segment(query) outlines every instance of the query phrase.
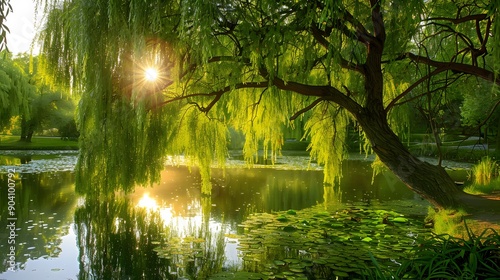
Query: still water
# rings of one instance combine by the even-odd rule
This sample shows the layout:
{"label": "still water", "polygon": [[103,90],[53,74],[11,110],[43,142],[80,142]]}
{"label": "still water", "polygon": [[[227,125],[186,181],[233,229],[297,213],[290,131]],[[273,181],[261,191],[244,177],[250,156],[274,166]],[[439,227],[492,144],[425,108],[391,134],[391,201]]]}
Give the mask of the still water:
{"label": "still water", "polygon": [[[314,279],[311,277],[350,277],[362,274],[363,265],[370,263],[369,251],[388,266],[397,265],[398,259],[414,246],[418,235],[422,237],[429,233],[422,223],[428,204],[405,188],[391,173],[378,174],[372,182],[370,162],[359,160],[347,162],[339,189],[323,185],[321,170],[295,170],[239,167],[213,170],[213,191],[210,198],[200,194],[200,179],[196,171],[182,166],[167,166],[163,172],[160,182],[150,187],[137,187],[131,195],[118,193],[103,197],[93,197],[75,193],[75,178],[73,170],[77,154],[63,153],[0,154],[0,262],[1,266],[0,279],[293,279]],[[453,174],[459,182],[465,179],[466,172]]]}

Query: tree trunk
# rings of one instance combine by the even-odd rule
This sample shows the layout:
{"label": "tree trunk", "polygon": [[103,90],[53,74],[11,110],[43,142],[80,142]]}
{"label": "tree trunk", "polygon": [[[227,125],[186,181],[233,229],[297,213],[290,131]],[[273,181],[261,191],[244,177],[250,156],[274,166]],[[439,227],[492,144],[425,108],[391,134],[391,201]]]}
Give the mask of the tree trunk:
{"label": "tree trunk", "polygon": [[34,133],[34,125],[32,120],[27,120],[23,117],[22,116],[21,125],[21,133],[20,140],[18,141],[24,142],[31,143],[32,137]]}
{"label": "tree trunk", "polygon": [[465,195],[441,166],[437,166],[424,162],[412,155],[395,134],[389,126],[384,112],[376,112],[365,109],[357,115],[357,119],[367,137],[370,141],[374,152],[385,165],[404,183],[412,190],[430,202],[437,208],[456,208],[462,205],[461,197]]}

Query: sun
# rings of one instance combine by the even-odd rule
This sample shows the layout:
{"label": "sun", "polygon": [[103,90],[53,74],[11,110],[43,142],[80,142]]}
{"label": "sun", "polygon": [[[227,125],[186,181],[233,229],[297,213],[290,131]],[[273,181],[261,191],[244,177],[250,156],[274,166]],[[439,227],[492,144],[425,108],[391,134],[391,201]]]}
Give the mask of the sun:
{"label": "sun", "polygon": [[158,71],[154,68],[147,68],[146,70],[145,68],[144,76],[146,80],[151,82],[155,81],[158,77]]}
{"label": "sun", "polygon": [[138,202],[137,205],[139,207],[144,208],[148,210],[157,210],[158,208],[157,201],[150,197],[148,193],[145,193]]}

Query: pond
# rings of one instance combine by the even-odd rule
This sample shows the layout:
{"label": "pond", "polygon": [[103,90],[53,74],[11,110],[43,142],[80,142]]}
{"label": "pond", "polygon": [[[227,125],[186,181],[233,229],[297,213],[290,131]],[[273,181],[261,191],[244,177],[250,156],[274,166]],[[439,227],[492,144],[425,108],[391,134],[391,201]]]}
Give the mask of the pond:
{"label": "pond", "polygon": [[[77,155],[70,152],[32,152],[28,153],[2,152],[0,156],[0,229],[0,247],[1,279],[301,279],[360,278],[372,264],[370,254],[384,267],[393,268],[417,246],[419,239],[429,235],[430,230],[422,223],[428,204],[406,188],[390,173],[379,174],[372,180],[371,162],[364,160],[353,160],[344,165],[345,171],[339,187],[324,186],[322,171],[316,166],[310,164],[310,170],[301,170],[296,166],[305,166],[308,159],[304,157],[282,157],[275,168],[261,166],[251,169],[243,167],[236,161],[229,164],[231,168],[213,170],[213,191],[211,197],[200,195],[201,180],[196,171],[183,166],[167,166],[163,172],[160,182],[150,187],[137,187],[133,193],[94,197],[76,194],[73,169]],[[466,179],[466,171],[455,171],[453,175],[458,182]]]}

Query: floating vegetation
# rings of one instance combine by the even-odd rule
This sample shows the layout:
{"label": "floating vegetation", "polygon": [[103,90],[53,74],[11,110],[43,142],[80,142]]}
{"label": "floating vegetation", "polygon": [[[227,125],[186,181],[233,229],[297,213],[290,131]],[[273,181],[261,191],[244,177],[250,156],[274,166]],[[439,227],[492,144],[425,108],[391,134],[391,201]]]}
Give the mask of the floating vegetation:
{"label": "floating vegetation", "polygon": [[[0,173],[4,173],[9,168],[15,167],[17,173],[35,173],[67,171],[73,171],[77,161],[78,153],[75,151],[66,151],[62,150],[52,151],[35,151],[29,150],[23,151],[11,150],[2,150],[0,153],[0,160],[3,159],[7,162],[0,165]],[[18,161],[13,161],[13,159],[17,159]]]}
{"label": "floating vegetation", "polygon": [[[238,240],[238,247],[243,264],[244,275],[237,272],[227,272],[214,275],[211,279],[308,279],[361,278],[365,276],[366,268],[373,266],[370,256],[370,252],[381,266],[390,270],[395,270],[399,267],[399,263],[411,256],[411,251],[418,243],[416,238],[423,238],[430,235],[430,230],[425,228],[422,219],[413,219],[394,211],[365,209],[355,206],[333,211],[324,211],[323,205],[299,211],[291,210],[271,214],[261,213],[250,215],[247,220],[240,225],[240,236]],[[247,273],[253,273],[251,278],[244,278]]]}

